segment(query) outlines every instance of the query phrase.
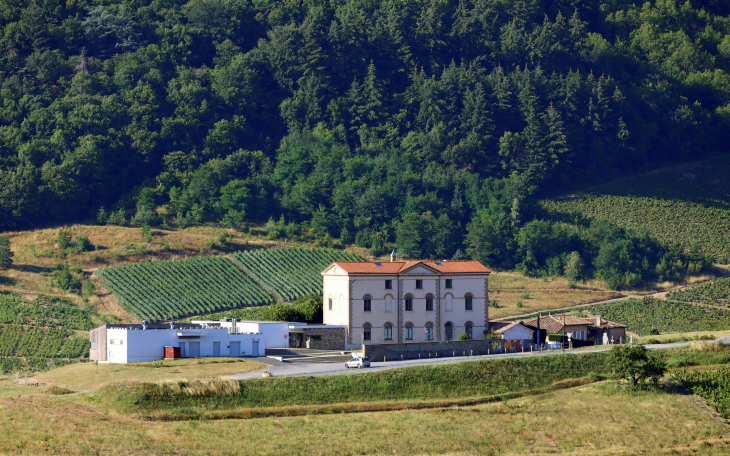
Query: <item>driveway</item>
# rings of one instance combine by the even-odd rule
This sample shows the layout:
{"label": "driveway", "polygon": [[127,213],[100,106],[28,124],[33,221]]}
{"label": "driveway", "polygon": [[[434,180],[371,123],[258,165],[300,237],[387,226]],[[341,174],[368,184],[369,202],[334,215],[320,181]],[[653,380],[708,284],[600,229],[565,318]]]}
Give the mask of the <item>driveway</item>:
{"label": "driveway", "polygon": [[[439,358],[383,362],[371,362],[371,367],[364,369],[346,369],[343,363],[289,362],[283,362],[267,358],[259,358],[256,360],[271,365],[266,369],[274,376],[312,376],[356,374],[413,366],[453,364],[466,361],[489,360],[535,356],[549,356],[563,354],[560,350],[550,350],[541,352],[514,353],[491,355]],[[564,354],[578,354],[608,351],[612,348],[594,348],[565,351]],[[260,378],[262,370],[241,374],[232,375],[228,378],[239,379],[245,379]],[[659,344],[645,345],[649,349],[669,348],[687,346],[689,343],[674,343],[672,344]]]}

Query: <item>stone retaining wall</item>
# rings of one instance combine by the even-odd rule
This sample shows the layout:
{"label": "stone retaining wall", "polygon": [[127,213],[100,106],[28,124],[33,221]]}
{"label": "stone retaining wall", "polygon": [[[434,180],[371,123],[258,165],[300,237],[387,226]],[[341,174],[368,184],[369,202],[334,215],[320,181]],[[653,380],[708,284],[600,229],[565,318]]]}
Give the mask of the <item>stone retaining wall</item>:
{"label": "stone retaining wall", "polygon": [[[345,350],[345,328],[315,328],[304,328],[305,343],[304,348],[323,350]],[[319,336],[319,340],[317,340],[311,336]]]}
{"label": "stone retaining wall", "polygon": [[533,345],[531,340],[469,340],[463,341],[430,342],[397,344],[365,344],[364,349],[364,356],[373,361],[393,360],[427,358],[434,358],[460,356],[473,356],[511,352],[529,351]]}

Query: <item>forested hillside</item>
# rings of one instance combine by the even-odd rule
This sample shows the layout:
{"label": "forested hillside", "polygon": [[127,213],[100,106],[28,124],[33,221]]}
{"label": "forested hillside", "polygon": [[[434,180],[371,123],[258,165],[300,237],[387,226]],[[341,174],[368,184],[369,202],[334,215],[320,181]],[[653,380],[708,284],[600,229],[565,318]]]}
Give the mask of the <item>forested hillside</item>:
{"label": "forested hillside", "polygon": [[[286,0],[129,0],[8,0],[0,3],[0,230],[95,218],[102,223],[181,226],[209,221],[234,226],[273,219],[302,224],[320,238],[335,237],[382,251],[385,243],[396,243],[407,256],[450,258],[458,249],[493,266],[562,270],[572,249],[592,265],[601,243],[630,238],[640,252],[629,259],[634,270],[652,270],[663,254],[647,240],[604,228],[598,244],[578,232],[589,227],[574,221],[571,235],[563,225],[523,228],[541,215],[533,200],[537,194],[643,167],[710,154],[727,148],[721,134],[730,127],[730,3],[719,1],[675,2],[488,0]],[[568,238],[556,251],[539,252],[530,245],[546,235]],[[680,268],[686,271],[690,260],[679,257]]]}

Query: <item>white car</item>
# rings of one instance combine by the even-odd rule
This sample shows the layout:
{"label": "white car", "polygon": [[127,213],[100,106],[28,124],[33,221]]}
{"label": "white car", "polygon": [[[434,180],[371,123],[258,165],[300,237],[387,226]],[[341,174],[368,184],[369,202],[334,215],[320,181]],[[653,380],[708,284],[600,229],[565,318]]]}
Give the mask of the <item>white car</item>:
{"label": "white car", "polygon": [[368,358],[366,358],[356,357],[346,362],[345,365],[346,368],[357,368],[370,367],[370,362]]}

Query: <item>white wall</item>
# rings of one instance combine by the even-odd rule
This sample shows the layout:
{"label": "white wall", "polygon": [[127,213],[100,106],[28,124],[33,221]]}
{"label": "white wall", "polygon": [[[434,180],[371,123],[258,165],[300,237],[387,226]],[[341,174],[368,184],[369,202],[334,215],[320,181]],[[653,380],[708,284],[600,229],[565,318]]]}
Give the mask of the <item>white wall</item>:
{"label": "white wall", "polygon": [[504,340],[523,340],[532,339],[533,335],[533,331],[528,329],[521,325],[517,325],[508,329],[502,333]]}
{"label": "white wall", "polygon": [[[349,290],[350,279],[345,271],[338,267],[334,266],[324,273],[323,290],[323,323],[326,325],[349,325],[349,303],[350,299]],[[329,309],[329,299],[333,301],[332,310]]]}

